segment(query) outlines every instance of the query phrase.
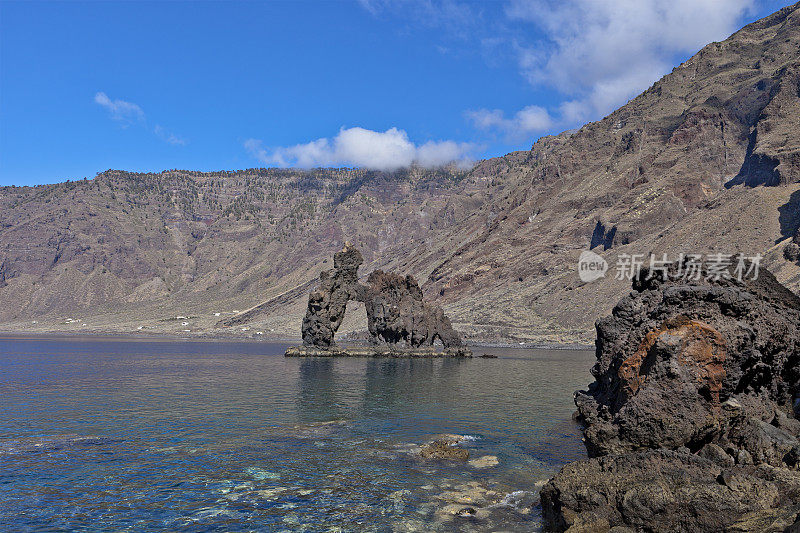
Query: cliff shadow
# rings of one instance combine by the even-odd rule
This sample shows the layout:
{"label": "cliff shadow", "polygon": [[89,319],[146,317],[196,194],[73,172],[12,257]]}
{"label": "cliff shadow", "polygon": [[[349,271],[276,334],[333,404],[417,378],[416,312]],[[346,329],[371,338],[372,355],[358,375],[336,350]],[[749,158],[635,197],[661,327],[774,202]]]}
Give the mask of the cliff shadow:
{"label": "cliff shadow", "polygon": [[749,136],[748,143],[744,160],[737,175],[724,185],[727,190],[737,185],[743,184],[749,187],[755,187],[760,185],[769,186],[777,186],[781,184],[781,177],[777,169],[779,161],[766,155],[754,153],[757,137],[757,131],[754,129]]}

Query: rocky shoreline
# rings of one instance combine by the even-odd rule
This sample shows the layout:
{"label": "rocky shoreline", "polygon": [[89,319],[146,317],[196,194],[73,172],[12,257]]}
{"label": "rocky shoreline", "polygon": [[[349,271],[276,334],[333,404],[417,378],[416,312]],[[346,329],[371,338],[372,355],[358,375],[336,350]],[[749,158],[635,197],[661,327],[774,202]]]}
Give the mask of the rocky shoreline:
{"label": "rocky shoreline", "polygon": [[327,348],[321,348],[310,346],[295,346],[287,349],[285,353],[285,357],[377,357],[400,358],[469,358],[473,356],[472,351],[466,347],[447,348],[440,350],[430,347],[408,348],[393,346],[377,346],[349,347],[345,348],[334,346]]}
{"label": "rocky shoreline", "polygon": [[737,280],[731,269],[718,278],[706,269],[691,283],[679,278],[684,264],[674,264],[666,271],[643,271],[634,281],[631,293],[617,304],[610,316],[597,321],[595,380],[586,391],[575,392],[578,419],[584,426],[584,440],[590,458],[567,465],[540,491],[545,527],[551,531],[680,531],[693,532],[800,531],[800,299],[763,269],[756,279]]}

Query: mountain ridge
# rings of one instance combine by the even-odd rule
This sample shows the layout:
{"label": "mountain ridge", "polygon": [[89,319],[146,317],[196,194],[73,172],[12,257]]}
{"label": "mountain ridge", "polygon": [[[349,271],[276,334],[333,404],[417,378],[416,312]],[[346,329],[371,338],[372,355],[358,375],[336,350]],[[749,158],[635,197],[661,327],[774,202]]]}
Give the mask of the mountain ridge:
{"label": "mountain ridge", "polygon": [[[143,174],[108,171],[91,180],[27,188],[3,187],[0,196],[0,329],[10,331],[150,332],[180,334],[298,336],[307,290],[344,240],[350,240],[365,252],[364,275],[376,267],[415,275],[428,298],[439,300],[467,339],[560,343],[590,341],[592,324],[627,290],[627,281],[610,278],[586,285],[575,272],[579,254],[590,247],[613,265],[618,254],[740,253],[765,255],[764,264],[795,291],[800,287],[800,267],[783,256],[783,248],[800,229],[800,2],[742,28],[725,41],[710,44],[618,110],[575,131],[540,138],[531,149],[481,161],[470,170],[410,168],[388,173],[358,169],[253,169],[207,173],[176,170]],[[342,332],[364,329],[361,313],[350,313]]]}

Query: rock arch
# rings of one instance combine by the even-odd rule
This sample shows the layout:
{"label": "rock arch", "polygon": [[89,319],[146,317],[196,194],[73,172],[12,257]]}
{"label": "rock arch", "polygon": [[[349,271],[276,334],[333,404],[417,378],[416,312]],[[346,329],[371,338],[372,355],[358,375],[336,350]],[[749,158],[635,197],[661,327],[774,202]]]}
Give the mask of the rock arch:
{"label": "rock arch", "polygon": [[309,294],[307,311],[301,328],[304,346],[325,349],[336,347],[335,335],[344,318],[348,301],[359,301],[365,304],[370,339],[373,344],[392,345],[404,344],[414,348],[433,345],[436,339],[440,340],[445,348],[459,348],[465,346],[441,307],[424,303],[422,290],[412,275],[403,276],[378,270],[370,274],[365,285],[358,282],[358,269],[363,262],[363,255],[347,241],[342,250],[334,254],[334,268],[320,273],[320,286]]}

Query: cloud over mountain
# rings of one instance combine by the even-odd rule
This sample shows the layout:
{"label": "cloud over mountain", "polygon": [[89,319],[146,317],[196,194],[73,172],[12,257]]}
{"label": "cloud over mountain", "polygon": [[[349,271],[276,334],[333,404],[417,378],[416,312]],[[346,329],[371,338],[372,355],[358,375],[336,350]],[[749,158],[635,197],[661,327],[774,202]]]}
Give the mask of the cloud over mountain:
{"label": "cloud over mountain", "polygon": [[243,145],[251,155],[266,165],[289,166],[308,168],[324,166],[354,166],[382,170],[392,170],[410,165],[415,163],[427,167],[439,166],[453,162],[463,166],[467,166],[476,147],[469,143],[457,143],[453,141],[431,141],[418,145],[410,141],[406,132],[394,127],[383,132],[375,131],[359,127],[341,128],[337,135],[331,139],[321,138],[304,144],[270,149],[264,147],[262,141],[255,139],[247,139]]}
{"label": "cloud over mountain", "polygon": [[533,105],[524,108],[511,117],[507,118],[501,109],[491,110],[483,109],[466,112],[466,116],[477,128],[486,130],[495,129],[502,131],[512,138],[517,138],[534,133],[545,131],[553,126],[553,120],[547,110],[539,106]]}
{"label": "cloud over mountain", "polygon": [[753,0],[513,0],[506,5],[506,14],[511,21],[533,24],[543,31],[547,41],[519,48],[519,61],[521,72],[532,85],[549,85],[565,97],[559,107],[563,122],[571,124],[600,118],[649,86],[673,68],[677,56],[695,52],[710,42],[724,39],[736,30],[743,15],[754,8]]}
{"label": "cloud over mountain", "polygon": [[[740,26],[743,17],[755,9],[756,0],[509,0],[502,9],[506,20],[484,25],[481,43],[490,42],[495,53],[514,53],[522,76],[534,87],[554,90],[557,98],[548,110],[536,105],[527,106],[507,118],[502,110],[482,109],[467,111],[465,115],[478,129],[498,131],[513,139],[555,128],[570,128],[602,117],[648,87],[671,69],[684,54],[694,53],[708,43],[726,38]],[[443,11],[446,3],[431,2]]]}

